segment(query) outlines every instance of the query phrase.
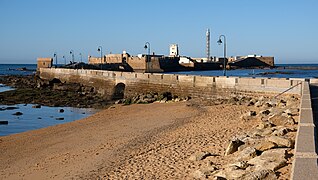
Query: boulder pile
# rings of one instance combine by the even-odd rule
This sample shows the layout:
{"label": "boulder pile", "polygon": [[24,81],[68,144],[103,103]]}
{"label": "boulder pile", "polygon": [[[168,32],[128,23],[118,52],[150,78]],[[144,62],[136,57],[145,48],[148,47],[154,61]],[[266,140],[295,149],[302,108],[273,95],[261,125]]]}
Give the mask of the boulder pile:
{"label": "boulder pile", "polygon": [[181,97],[174,95],[170,92],[159,93],[155,92],[151,92],[147,93],[143,93],[134,95],[134,96],[123,99],[118,100],[114,103],[117,104],[123,104],[127,105],[132,104],[146,104],[156,102],[164,103],[171,102],[187,101],[192,98],[188,96],[184,97]]}
{"label": "boulder pile", "polygon": [[[299,117],[299,99],[294,96],[284,96],[279,99],[266,97],[263,96],[258,98],[252,98],[248,97],[240,98],[232,98],[226,102],[233,104],[244,104],[250,106],[255,106],[256,111],[249,111],[244,113],[240,118],[241,121],[257,120],[259,124],[248,132],[241,132],[227,142],[228,144],[223,157],[228,158],[230,163],[217,166],[212,163],[205,167],[201,167],[193,172],[192,176],[196,179],[208,178],[221,179],[247,179],[251,180],[266,179],[277,179],[279,175],[279,170],[284,167],[291,164],[293,156],[293,152],[295,141],[294,141],[297,129],[297,125]],[[195,156],[190,159],[200,160],[202,158],[194,158]],[[205,154],[209,154],[209,152],[205,152]],[[200,157],[205,157],[201,155]]]}

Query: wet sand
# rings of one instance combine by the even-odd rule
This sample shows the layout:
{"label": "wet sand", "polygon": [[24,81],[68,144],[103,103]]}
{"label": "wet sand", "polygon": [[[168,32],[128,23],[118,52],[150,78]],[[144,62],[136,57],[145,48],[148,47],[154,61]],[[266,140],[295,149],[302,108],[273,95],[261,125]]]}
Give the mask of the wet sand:
{"label": "wet sand", "polygon": [[[192,173],[199,167],[211,162],[217,165],[228,163],[229,159],[223,156],[229,139],[241,132],[250,130],[258,124],[256,120],[245,122],[240,120],[240,116],[255,107],[240,105],[227,105],[206,106],[194,105],[188,102],[139,104],[127,106],[117,105],[113,108],[104,110],[92,116],[78,121],[0,138],[1,157],[0,162],[0,179],[81,179],[154,179],[192,179]],[[196,151],[208,151],[215,155],[207,158],[203,161],[189,162],[188,157]]]}

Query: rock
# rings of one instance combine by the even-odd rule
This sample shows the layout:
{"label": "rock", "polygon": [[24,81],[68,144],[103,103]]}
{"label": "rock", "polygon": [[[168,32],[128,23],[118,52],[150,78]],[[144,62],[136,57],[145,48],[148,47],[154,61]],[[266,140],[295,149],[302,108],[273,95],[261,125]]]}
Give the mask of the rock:
{"label": "rock", "polygon": [[241,151],[248,147],[253,147],[260,143],[262,141],[263,141],[264,138],[260,136],[253,136],[255,137],[250,137],[246,138],[243,140],[242,141],[246,144],[244,144],[240,146],[239,145],[238,151]]}
{"label": "rock", "polygon": [[271,123],[267,121],[265,122],[260,123],[257,127],[257,129],[263,129],[273,127],[273,123],[272,125]]}
{"label": "rock", "polygon": [[248,102],[247,105],[248,106],[252,106],[256,103],[252,100]]}
{"label": "rock", "polygon": [[265,151],[276,147],[278,146],[274,143],[269,141],[262,141],[261,143],[255,146],[255,149],[259,151]]}
{"label": "rock", "polygon": [[278,103],[278,107],[286,107],[287,102],[285,100],[281,99]]}
{"label": "rock", "polygon": [[244,170],[250,165],[246,162],[248,161],[240,161],[229,165],[229,167],[232,167],[236,169],[242,169]]}
{"label": "rock", "polygon": [[199,179],[206,178],[206,176],[201,170],[198,170],[194,171],[192,175],[194,179]]}
{"label": "rock", "polygon": [[243,145],[245,143],[238,139],[234,139],[236,140],[231,140],[225,152],[225,155],[228,155],[233,153],[237,151],[239,146]]}
{"label": "rock", "polygon": [[246,147],[246,148],[239,152],[239,153],[236,159],[237,160],[239,161],[248,160],[257,156],[256,149],[252,147]]}
{"label": "rock", "polygon": [[272,134],[272,135],[277,136],[283,136],[289,132],[289,129],[285,127],[278,127],[280,128],[276,127],[273,133]]}
{"label": "rock", "polygon": [[272,134],[273,130],[269,128],[268,128],[261,130],[261,131],[260,135],[263,136],[267,136],[271,134]]}
{"label": "rock", "polygon": [[120,100],[117,100],[113,103],[116,104],[121,104],[123,101],[123,99],[118,99]]}
{"label": "rock", "polygon": [[180,98],[176,98],[175,97],[174,102],[178,102],[182,100]]}
{"label": "rock", "polygon": [[277,180],[277,178],[275,172],[271,170],[258,170],[260,171],[255,171],[244,174],[240,179],[243,180]]}
{"label": "rock", "polygon": [[213,166],[206,166],[208,167],[201,168],[198,170],[194,171],[192,175],[193,175],[193,178],[198,179],[206,178],[206,177],[211,175],[213,172],[217,170],[217,168]]}
{"label": "rock", "polygon": [[32,108],[41,108],[41,105],[33,105]]}
{"label": "rock", "polygon": [[248,161],[248,163],[253,165],[253,171],[266,170],[270,170],[275,171],[286,165],[287,165],[286,155],[287,153],[287,149],[285,148],[279,148],[277,149],[273,149],[266,151],[264,151],[261,155],[254,158]]}
{"label": "rock", "polygon": [[253,116],[256,116],[257,113],[254,111],[250,111],[244,114],[240,117],[241,119],[246,121],[252,119]]}
{"label": "rock", "polygon": [[24,114],[21,112],[16,112],[11,115],[14,115],[19,116]]}
{"label": "rock", "polygon": [[3,110],[10,110],[19,109],[19,107],[5,107],[7,108],[3,108]]}
{"label": "rock", "polygon": [[262,107],[266,108],[273,107],[273,104],[270,102],[266,102],[265,105],[264,103]]}
{"label": "rock", "polygon": [[256,111],[250,111],[246,114],[249,116],[256,116],[257,115]]}
{"label": "rock", "polygon": [[254,105],[254,106],[259,107],[261,107],[263,104],[263,102],[259,101],[257,101]]}
{"label": "rock", "polygon": [[292,124],[294,124],[294,119],[291,117],[287,117],[277,114],[275,114],[271,116],[268,119],[271,123],[277,126],[284,126],[290,124],[294,125]]}
{"label": "rock", "polygon": [[271,137],[267,138],[267,140],[276,144],[277,144],[278,147],[286,147],[290,148],[294,146],[294,142],[291,140],[283,137],[275,136],[269,136]]}
{"label": "rock", "polygon": [[57,120],[64,120],[64,118],[62,117],[58,117],[60,118],[54,118]]}
{"label": "rock", "polygon": [[8,125],[8,121],[0,120],[0,125]]}
{"label": "rock", "polygon": [[63,113],[64,111],[64,109],[59,109],[59,113]]}
{"label": "rock", "polygon": [[259,114],[261,115],[265,115],[266,116],[270,114],[271,113],[270,110],[267,109],[267,110],[260,111]]}
{"label": "rock", "polygon": [[214,174],[214,178],[215,177],[218,179],[231,179],[229,180],[236,179],[240,179],[246,172],[246,171],[241,169],[237,169],[234,167],[230,167],[228,168],[227,168]]}
{"label": "rock", "polygon": [[189,158],[190,161],[197,161],[202,160],[209,156],[212,156],[212,154],[208,152],[199,152],[192,154]]}

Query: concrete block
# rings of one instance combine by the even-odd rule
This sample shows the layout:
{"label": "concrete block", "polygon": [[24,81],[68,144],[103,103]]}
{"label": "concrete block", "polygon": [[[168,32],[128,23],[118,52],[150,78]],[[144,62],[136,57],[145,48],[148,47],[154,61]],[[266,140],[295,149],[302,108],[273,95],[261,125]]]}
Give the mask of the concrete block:
{"label": "concrete block", "polygon": [[316,154],[315,143],[315,127],[313,126],[299,126],[296,142],[297,143],[295,148],[296,150],[296,155],[299,153],[305,153]]}
{"label": "concrete block", "polygon": [[181,85],[190,86],[188,87],[193,87],[194,85],[194,80],[193,76],[180,75],[178,76],[179,84]]}
{"label": "concrete block", "polygon": [[237,78],[233,77],[227,77],[221,76],[223,77],[216,77],[215,79],[216,83],[216,87],[221,88],[235,88],[236,85],[235,80]]}
{"label": "concrete block", "polygon": [[300,115],[299,119],[301,124],[303,123],[308,124],[314,124],[313,114],[312,109],[300,109]]}
{"label": "concrete block", "polygon": [[177,75],[169,74],[164,74],[163,76],[162,83],[165,84],[171,85],[172,84],[177,84],[178,82],[178,77]]}
{"label": "concrete block", "polygon": [[313,78],[311,79],[310,80],[310,84],[317,84],[318,86],[318,79],[316,77],[315,79]]}
{"label": "concrete block", "polygon": [[301,98],[303,99],[310,100],[311,98],[310,94],[303,94]]}
{"label": "concrete block", "polygon": [[137,74],[137,78],[143,80],[147,80],[149,76],[149,74],[147,73],[135,73]]}
{"label": "concrete block", "polygon": [[127,72],[122,72],[122,77],[126,78],[127,79],[135,79],[136,78],[135,75],[137,73]]}
{"label": "concrete block", "polygon": [[310,92],[310,90],[308,82],[304,82],[303,85],[303,92]]}
{"label": "concrete block", "polygon": [[312,108],[311,104],[311,100],[309,99],[302,99],[301,102],[300,107],[303,108]]}
{"label": "concrete block", "polygon": [[292,174],[292,179],[295,180],[317,180],[318,178],[318,171],[317,162],[317,158],[296,158],[294,161],[294,166]]}
{"label": "concrete block", "polygon": [[195,80],[194,83],[196,87],[205,87],[210,86],[208,87],[212,86],[213,77],[203,76],[195,76]]}
{"label": "concrete block", "polygon": [[247,85],[248,86],[260,86],[261,84],[261,79],[259,78],[254,78],[256,79],[252,78],[238,78],[238,85],[243,86]]}
{"label": "concrete block", "polygon": [[150,82],[159,83],[162,81],[164,75],[162,74],[149,74],[149,80]]}
{"label": "concrete block", "polygon": [[291,83],[290,80],[282,79],[266,79],[265,82],[265,86],[268,87],[284,88],[288,89],[289,88],[291,87]]}

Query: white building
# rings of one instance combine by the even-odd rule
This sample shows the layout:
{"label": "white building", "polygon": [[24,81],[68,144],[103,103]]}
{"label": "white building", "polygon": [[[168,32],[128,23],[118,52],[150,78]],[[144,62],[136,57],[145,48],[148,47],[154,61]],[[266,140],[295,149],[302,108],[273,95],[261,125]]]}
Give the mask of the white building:
{"label": "white building", "polygon": [[174,57],[179,56],[178,44],[171,44],[170,47],[170,56]]}

